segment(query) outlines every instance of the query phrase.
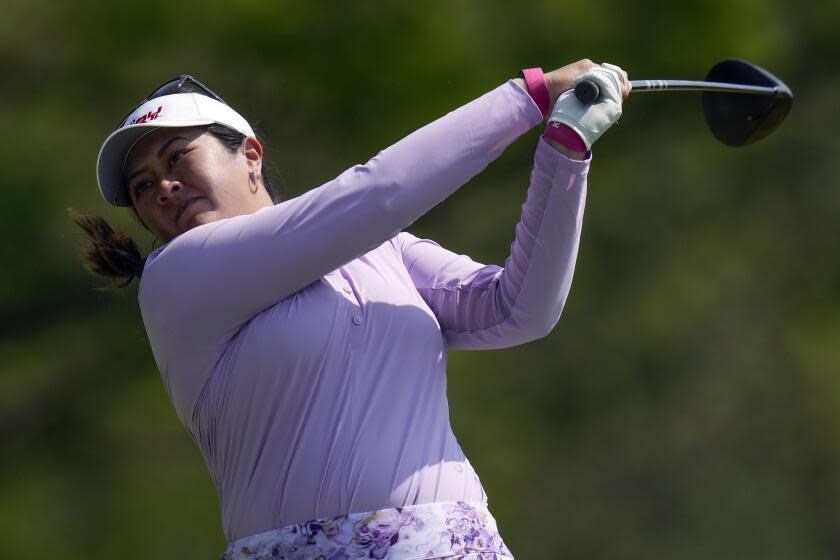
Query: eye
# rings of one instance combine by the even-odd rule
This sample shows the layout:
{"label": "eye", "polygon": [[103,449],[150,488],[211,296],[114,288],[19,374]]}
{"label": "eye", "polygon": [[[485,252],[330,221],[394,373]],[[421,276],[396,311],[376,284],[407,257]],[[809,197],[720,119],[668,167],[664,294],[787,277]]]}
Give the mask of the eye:
{"label": "eye", "polygon": [[135,198],[139,198],[143,192],[147,190],[152,183],[149,181],[140,181],[134,185],[133,189],[134,195],[135,193]]}
{"label": "eye", "polygon": [[169,156],[169,162],[170,166],[171,166],[178,162],[183,155],[184,155],[184,151],[183,150],[179,150],[174,152]]}

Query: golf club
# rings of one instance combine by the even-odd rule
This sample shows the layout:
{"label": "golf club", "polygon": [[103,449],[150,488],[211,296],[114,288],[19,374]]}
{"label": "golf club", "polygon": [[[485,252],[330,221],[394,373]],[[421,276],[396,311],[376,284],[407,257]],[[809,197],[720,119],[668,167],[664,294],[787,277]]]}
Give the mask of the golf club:
{"label": "golf club", "polygon": [[[736,147],[750,144],[766,136],[779,126],[791,108],[793,95],[786,84],[763,68],[739,59],[726,59],[714,65],[704,81],[668,80],[645,80],[631,81],[632,92],[675,91],[701,91],[705,117],[710,130],[718,140],[725,144]],[[584,104],[592,103],[600,94],[597,84],[589,81],[581,81],[575,88],[575,95]]]}

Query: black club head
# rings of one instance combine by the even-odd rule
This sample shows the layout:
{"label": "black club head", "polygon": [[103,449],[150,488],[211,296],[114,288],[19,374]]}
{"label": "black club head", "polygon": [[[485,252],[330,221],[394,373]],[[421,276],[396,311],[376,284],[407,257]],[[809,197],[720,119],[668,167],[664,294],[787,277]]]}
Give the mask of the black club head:
{"label": "black club head", "polygon": [[774,95],[736,93],[704,92],[702,96],[703,108],[707,123],[714,136],[725,144],[732,146],[741,146],[753,143],[769,134],[779,126],[791,108],[793,97],[791,90],[779,79],[762,68],[742,60],[734,59],[727,59],[716,64],[710,71],[706,79],[711,82],[720,82],[773,87],[777,91]]}

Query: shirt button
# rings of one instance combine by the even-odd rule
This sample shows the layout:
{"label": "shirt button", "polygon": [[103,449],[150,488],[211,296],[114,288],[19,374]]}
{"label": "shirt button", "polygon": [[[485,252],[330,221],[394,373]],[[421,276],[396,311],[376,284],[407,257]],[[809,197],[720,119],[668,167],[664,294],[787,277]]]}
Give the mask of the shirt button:
{"label": "shirt button", "polygon": [[361,318],[357,316],[354,316],[352,320],[354,324],[358,326],[359,325],[361,324]]}
{"label": "shirt button", "polygon": [[351,289],[348,285],[347,287],[344,287],[344,291],[349,294],[352,293],[352,287]]}

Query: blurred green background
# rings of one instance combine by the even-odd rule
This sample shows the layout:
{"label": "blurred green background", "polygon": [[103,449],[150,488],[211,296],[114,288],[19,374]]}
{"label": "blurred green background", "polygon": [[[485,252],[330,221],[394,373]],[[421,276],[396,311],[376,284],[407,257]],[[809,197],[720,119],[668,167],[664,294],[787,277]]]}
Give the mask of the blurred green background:
{"label": "blurred green background", "polygon": [[[81,235],[67,219],[67,207],[99,213],[134,235],[146,252],[153,241],[128,212],[110,208],[99,196],[93,168],[99,145],[121,117],[154,86],[177,73],[190,72],[224,96],[262,132],[276,180],[288,198],[321,184],[440,115],[484,93],[528,66],[558,67],[583,57],[620,64],[632,77],[701,79],[716,60],[743,57],[782,77],[797,95],[792,112],[780,130],[756,145],[734,150],[716,142],[705,128],[698,94],[639,94],[628,99],[621,122],[596,144],[576,277],[563,318],[549,337],[515,349],[487,352],[452,352],[449,367],[450,407],[455,432],[482,479],[505,540],[518,558],[840,559],[840,267],[838,93],[840,5],[835,1],[732,0],[540,2],[462,1],[332,3],[204,0],[127,2],[3,0],[0,18],[0,118],[7,130],[0,142],[2,237],[0,376],[0,558],[215,558],[224,548],[217,497],[200,455],[178,422],[158,377],[136,304],[136,283],[126,290],[99,290],[103,282],[86,274],[80,265]],[[489,169],[409,229],[482,262],[503,264],[513,237],[539,132],[537,128],[509,148]]]}

